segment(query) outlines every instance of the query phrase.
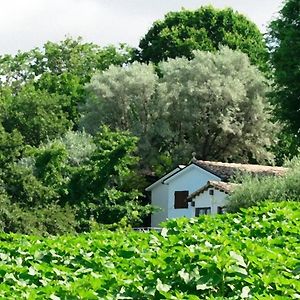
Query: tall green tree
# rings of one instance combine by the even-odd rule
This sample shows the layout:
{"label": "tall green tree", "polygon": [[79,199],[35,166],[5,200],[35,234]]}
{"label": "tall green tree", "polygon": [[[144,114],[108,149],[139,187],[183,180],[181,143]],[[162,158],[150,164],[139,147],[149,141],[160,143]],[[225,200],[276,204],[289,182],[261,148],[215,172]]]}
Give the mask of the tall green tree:
{"label": "tall green tree", "polygon": [[[273,65],[275,74],[274,78],[275,82],[273,97],[274,101],[277,106],[277,116],[286,123],[286,133],[283,137],[283,142],[287,146],[287,152],[291,151],[295,154],[296,145],[300,146],[300,50],[300,2],[297,0],[286,0],[277,18],[270,23],[269,28],[268,40],[271,53],[271,61]],[[286,139],[288,143],[284,142]]]}
{"label": "tall green tree", "polygon": [[0,173],[5,176],[5,172],[9,165],[20,159],[21,156],[24,148],[23,139],[20,133],[16,130],[14,130],[10,133],[6,132],[1,123],[0,125],[0,169],[1,169]]}
{"label": "tall green tree", "polygon": [[36,90],[31,84],[23,87],[16,95],[6,93],[3,99],[1,99],[3,104],[2,124],[7,132],[12,132],[16,129],[22,135],[25,144],[37,146],[42,142],[53,139],[65,133],[68,129],[72,127],[72,123],[69,116],[70,112],[69,109],[71,105],[69,97],[57,94],[51,94],[46,91]]}
{"label": "tall green tree", "polygon": [[68,38],[58,43],[47,42],[42,49],[36,48],[27,52],[20,52],[14,56],[10,55],[6,55],[0,56],[0,88],[8,86],[15,94],[21,89],[24,84],[33,83],[36,89],[44,90],[52,94],[54,93],[62,95],[69,96],[71,100],[70,107],[70,119],[75,124],[78,116],[77,106],[84,100],[84,85],[89,82],[93,74],[98,70],[103,70],[108,68],[111,64],[116,65],[121,65],[130,60],[131,54],[131,48],[125,45],[121,45],[117,47],[112,46],[102,47],[92,43],[84,43],[81,38],[76,39]]}
{"label": "tall green tree", "polygon": [[145,62],[151,61],[155,63],[172,58],[184,56],[188,58],[193,58],[193,50],[216,51],[222,44],[234,50],[238,49],[245,53],[250,57],[250,61],[255,64],[262,70],[267,70],[267,50],[263,36],[255,24],[243,15],[236,12],[229,8],[223,9],[216,9],[211,6],[204,6],[195,11],[183,10],[179,12],[171,12],[167,14],[163,20],[156,21],[140,42],[139,46],[140,50],[140,59]]}

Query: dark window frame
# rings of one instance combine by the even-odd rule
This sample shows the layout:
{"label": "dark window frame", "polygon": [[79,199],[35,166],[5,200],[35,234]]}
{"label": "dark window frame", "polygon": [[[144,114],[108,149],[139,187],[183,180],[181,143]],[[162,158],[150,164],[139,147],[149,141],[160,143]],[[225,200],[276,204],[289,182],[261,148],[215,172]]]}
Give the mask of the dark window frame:
{"label": "dark window frame", "polygon": [[217,214],[222,214],[226,213],[226,207],[224,206],[218,206],[217,209]]}
{"label": "dark window frame", "polygon": [[174,194],[174,208],[177,209],[187,209],[188,207],[188,203],[187,198],[189,194],[189,191],[183,190],[185,191],[175,191]]}
{"label": "dark window frame", "polygon": [[[201,215],[210,215],[211,213],[212,208],[210,207],[198,207],[196,208],[195,209],[195,217],[199,217]],[[200,214],[201,209],[202,210],[205,212]]]}

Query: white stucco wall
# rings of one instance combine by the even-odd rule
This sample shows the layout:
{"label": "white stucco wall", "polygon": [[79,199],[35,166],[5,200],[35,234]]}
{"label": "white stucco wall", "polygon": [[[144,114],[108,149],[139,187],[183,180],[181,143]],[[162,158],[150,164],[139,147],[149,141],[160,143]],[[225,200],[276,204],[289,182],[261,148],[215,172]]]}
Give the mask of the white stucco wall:
{"label": "white stucco wall", "polygon": [[190,218],[195,215],[194,207],[191,207],[191,203],[189,203],[189,207],[186,209],[175,209],[174,207],[175,195],[175,191],[182,191],[187,190],[190,194],[207,184],[207,181],[212,180],[221,180],[218,177],[206,171],[199,167],[194,165],[190,165],[189,167],[183,170],[179,173],[170,178],[168,182],[168,209],[167,218],[178,218],[184,216]]}
{"label": "white stucco wall", "polygon": [[168,207],[167,206],[168,204],[166,200],[168,197],[168,186],[161,183],[160,182],[151,192],[151,204],[156,207],[160,208],[161,209],[157,212],[156,212],[151,215],[151,226],[154,227],[158,227],[161,222],[166,220],[167,216]]}
{"label": "white stucco wall", "polygon": [[207,181],[212,180],[220,180],[220,178],[205,170],[193,164],[192,164],[182,170],[178,173],[153,186],[151,190],[151,201],[153,205],[161,208],[160,212],[153,213],[151,217],[151,227],[158,227],[160,223],[168,218],[176,218],[185,216],[189,218],[195,216],[195,210],[190,203],[187,209],[182,208],[178,209],[174,209],[175,199],[175,191],[188,191],[190,194],[207,184]]}
{"label": "white stucco wall", "polygon": [[[211,207],[211,213],[212,215],[217,214],[217,209],[219,205],[221,207],[226,206],[228,200],[227,199],[227,194],[218,190],[214,189],[215,188],[209,188],[209,189],[205,191],[199,195],[194,198],[193,200],[195,203],[195,207],[193,207],[193,216],[195,216],[195,210],[196,208],[205,207]],[[213,189],[214,193],[214,195],[210,195],[208,191],[212,189]]]}

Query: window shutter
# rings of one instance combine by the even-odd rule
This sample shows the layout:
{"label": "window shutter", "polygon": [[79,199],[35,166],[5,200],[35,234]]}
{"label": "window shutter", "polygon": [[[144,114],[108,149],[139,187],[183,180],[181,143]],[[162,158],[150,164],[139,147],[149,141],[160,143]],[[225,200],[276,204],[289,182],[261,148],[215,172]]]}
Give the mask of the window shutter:
{"label": "window shutter", "polygon": [[184,208],[188,208],[188,204],[187,199],[189,193],[187,192],[189,191],[175,191],[174,196],[175,196],[174,207],[175,209]]}

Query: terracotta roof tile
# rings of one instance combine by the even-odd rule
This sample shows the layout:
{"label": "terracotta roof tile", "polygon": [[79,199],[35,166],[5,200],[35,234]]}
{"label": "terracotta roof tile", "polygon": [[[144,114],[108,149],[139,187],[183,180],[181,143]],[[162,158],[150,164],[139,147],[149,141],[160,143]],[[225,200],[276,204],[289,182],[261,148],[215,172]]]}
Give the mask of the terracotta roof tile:
{"label": "terracotta roof tile", "polygon": [[282,176],[286,173],[288,169],[283,167],[269,166],[249,164],[229,163],[218,162],[198,160],[194,160],[193,163],[210,172],[221,178],[222,180],[227,181],[233,176],[238,173],[248,173],[261,176]]}
{"label": "terracotta roof tile", "polygon": [[208,181],[206,185],[196,191],[190,195],[189,196],[187,199],[190,201],[197,196],[204,192],[210,188],[214,188],[227,194],[229,194],[238,186],[240,186],[240,184],[231,183],[219,181]]}

